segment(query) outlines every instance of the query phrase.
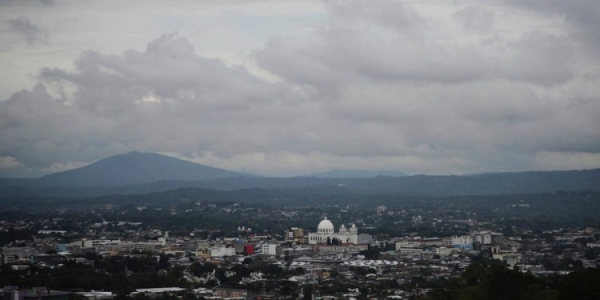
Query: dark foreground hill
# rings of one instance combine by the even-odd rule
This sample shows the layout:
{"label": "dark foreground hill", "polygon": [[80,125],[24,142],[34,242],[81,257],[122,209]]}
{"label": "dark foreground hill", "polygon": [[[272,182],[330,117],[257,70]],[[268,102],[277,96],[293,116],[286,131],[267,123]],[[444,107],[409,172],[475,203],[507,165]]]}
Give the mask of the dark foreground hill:
{"label": "dark foreground hill", "polygon": [[250,176],[245,174],[233,172],[190,162],[171,157],[153,153],[130,152],[126,154],[112,156],[83,167],[50,175],[40,178],[26,181],[28,186],[61,187],[110,187],[145,184],[168,180],[186,181],[209,180],[231,177]]}

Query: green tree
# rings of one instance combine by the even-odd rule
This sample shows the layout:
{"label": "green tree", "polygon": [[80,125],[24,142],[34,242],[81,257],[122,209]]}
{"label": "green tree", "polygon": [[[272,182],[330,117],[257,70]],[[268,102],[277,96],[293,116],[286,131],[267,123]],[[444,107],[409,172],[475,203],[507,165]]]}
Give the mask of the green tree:
{"label": "green tree", "polygon": [[586,270],[571,272],[561,281],[559,289],[561,300],[595,300],[600,299],[600,269],[584,269]]}

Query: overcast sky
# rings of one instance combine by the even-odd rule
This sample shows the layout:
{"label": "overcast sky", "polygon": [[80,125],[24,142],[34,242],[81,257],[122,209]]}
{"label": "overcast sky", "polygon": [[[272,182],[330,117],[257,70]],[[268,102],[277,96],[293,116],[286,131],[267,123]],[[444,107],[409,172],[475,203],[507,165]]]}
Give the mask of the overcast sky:
{"label": "overcast sky", "polygon": [[82,166],[103,158],[136,150],[161,153],[221,168],[272,175],[297,175],[333,169],[401,170],[410,174],[461,174],[479,172],[600,168],[600,1],[528,0],[381,1],[235,0],[116,1],[0,0],[0,177],[37,176]]}

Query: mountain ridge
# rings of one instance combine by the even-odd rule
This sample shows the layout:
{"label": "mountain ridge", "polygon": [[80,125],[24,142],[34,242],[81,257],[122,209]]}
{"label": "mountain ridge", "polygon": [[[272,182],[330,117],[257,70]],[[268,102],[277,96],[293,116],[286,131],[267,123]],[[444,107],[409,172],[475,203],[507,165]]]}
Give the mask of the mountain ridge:
{"label": "mountain ridge", "polygon": [[516,193],[541,193],[561,191],[600,191],[600,169],[561,171],[538,171],[487,173],[479,175],[428,175],[360,177],[318,177],[304,176],[284,178],[270,177],[263,177],[220,169],[153,153],[130,152],[105,158],[87,166],[34,179],[0,179],[0,197],[4,195],[29,195],[33,196],[66,195],[78,196],[116,194],[137,194],[163,191],[185,187],[221,190],[250,189],[326,189],[334,193],[342,191],[357,193],[394,193],[410,195],[432,195],[441,196],[464,195],[496,195]]}
{"label": "mountain ridge", "polygon": [[403,177],[409,175],[401,171],[393,170],[372,170],[350,169],[333,169],[328,171],[306,175],[302,177],[334,178],[371,178],[381,176],[398,177]]}
{"label": "mountain ridge", "polygon": [[252,176],[246,174],[225,170],[191,162],[172,157],[154,153],[133,151],[125,154],[116,155],[105,158],[86,166],[75,169],[52,174],[35,179],[39,185],[46,186],[115,186],[143,184],[167,180],[179,180],[188,181],[217,179],[222,178]]}

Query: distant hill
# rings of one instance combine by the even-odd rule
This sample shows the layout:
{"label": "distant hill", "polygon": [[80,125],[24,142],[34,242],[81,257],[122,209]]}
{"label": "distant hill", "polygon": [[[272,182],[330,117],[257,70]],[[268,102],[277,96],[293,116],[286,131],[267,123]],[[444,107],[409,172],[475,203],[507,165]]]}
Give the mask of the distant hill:
{"label": "distant hill", "polygon": [[211,167],[171,157],[153,153],[130,152],[126,154],[112,156],[83,167],[49,175],[36,179],[27,181],[37,186],[71,186],[78,187],[117,186],[136,185],[168,180],[191,181],[208,180],[232,177],[243,177],[248,175]]}
{"label": "distant hill", "polygon": [[590,170],[558,171],[536,171],[505,173],[494,173],[481,175],[463,176],[450,175],[446,176],[419,175],[399,177],[391,177],[383,176],[372,178],[317,178],[313,177],[275,178],[237,178],[217,180],[210,183],[210,186],[202,183],[196,183],[193,187],[225,189],[229,190],[243,188],[291,188],[324,187],[328,186],[337,190],[344,189],[370,193],[398,193],[409,195],[451,196],[458,195],[494,195],[524,193],[549,193],[559,191],[600,191],[600,169],[592,169]]}
{"label": "distant hill", "polygon": [[[537,171],[506,173],[493,173],[459,176],[433,176],[429,175],[395,176],[377,171],[343,170],[336,170],[310,176],[286,178],[269,178],[228,171],[157,154],[149,153],[131,152],[126,154],[113,156],[81,168],[54,174],[34,179],[0,179],[0,197],[86,197],[119,194],[141,194],[171,190],[185,187],[218,190],[259,189],[320,189],[332,194],[351,194],[356,195],[379,194],[393,194],[435,196],[485,195],[552,193],[559,191],[600,191],[600,169],[564,171]],[[404,173],[394,172],[399,175]]]}
{"label": "distant hill", "polygon": [[329,171],[308,175],[306,177],[331,178],[372,178],[380,176],[399,177],[403,177],[408,175],[401,171],[375,170],[351,170],[335,169]]}

